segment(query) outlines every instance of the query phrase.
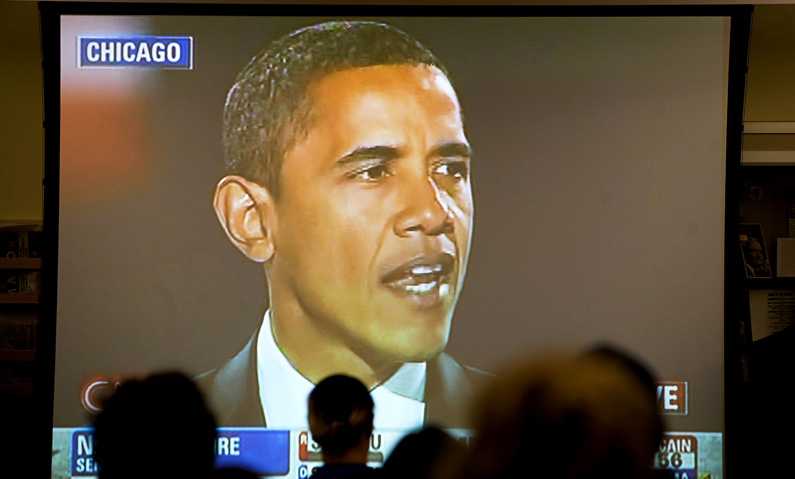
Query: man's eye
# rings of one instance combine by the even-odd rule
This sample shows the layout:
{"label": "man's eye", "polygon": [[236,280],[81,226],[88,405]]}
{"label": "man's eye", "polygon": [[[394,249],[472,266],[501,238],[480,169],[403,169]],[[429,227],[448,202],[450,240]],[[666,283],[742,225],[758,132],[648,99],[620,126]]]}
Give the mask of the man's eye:
{"label": "man's eye", "polygon": [[438,163],[433,170],[433,174],[438,175],[442,175],[454,178],[460,180],[464,180],[468,178],[469,170],[469,166],[467,162],[463,160],[448,160]]}
{"label": "man's eye", "polygon": [[376,181],[381,180],[391,175],[388,165],[382,164],[369,166],[352,171],[346,176],[351,179],[358,179],[368,181]]}

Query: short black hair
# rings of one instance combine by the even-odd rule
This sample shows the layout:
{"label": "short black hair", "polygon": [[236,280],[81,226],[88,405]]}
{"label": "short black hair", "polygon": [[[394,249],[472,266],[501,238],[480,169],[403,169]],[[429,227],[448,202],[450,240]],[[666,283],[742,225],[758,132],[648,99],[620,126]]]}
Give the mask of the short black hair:
{"label": "short black hair", "polygon": [[[100,479],[134,479],[144,476],[155,479],[183,476],[200,479],[209,476],[213,469],[216,434],[216,422],[195,383],[184,374],[177,372],[155,374],[144,379],[125,381],[103,404],[103,409],[94,420],[94,448]],[[154,431],[169,438],[168,457],[161,454],[151,454]]]}
{"label": "short black hair", "polygon": [[228,94],[224,110],[223,127],[224,153],[228,174],[236,174],[265,186],[276,199],[279,194],[279,176],[284,155],[308,132],[311,107],[305,95],[311,82],[326,74],[346,69],[382,65],[427,65],[436,67],[449,77],[446,70],[432,53],[419,42],[402,31],[385,24],[367,21],[334,21],[302,28],[277,40],[267,48],[256,55],[238,75]]}
{"label": "short black hair", "polygon": [[334,454],[340,454],[354,447],[365,435],[369,436],[373,429],[374,411],[374,403],[368,389],[358,379],[344,375],[334,375],[324,379],[317,384],[310,394],[308,400],[308,421],[313,440],[319,444],[323,451]]}

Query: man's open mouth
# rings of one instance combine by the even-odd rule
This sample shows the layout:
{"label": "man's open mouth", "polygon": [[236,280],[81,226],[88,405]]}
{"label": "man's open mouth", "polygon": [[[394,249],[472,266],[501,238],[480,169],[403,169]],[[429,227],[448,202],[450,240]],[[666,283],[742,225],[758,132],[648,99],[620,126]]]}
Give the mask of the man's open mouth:
{"label": "man's open mouth", "polygon": [[400,294],[416,297],[424,298],[433,302],[448,294],[452,281],[452,274],[454,270],[455,260],[453,256],[448,254],[441,254],[432,257],[424,256],[416,258],[392,270],[382,277],[382,283],[391,290]]}

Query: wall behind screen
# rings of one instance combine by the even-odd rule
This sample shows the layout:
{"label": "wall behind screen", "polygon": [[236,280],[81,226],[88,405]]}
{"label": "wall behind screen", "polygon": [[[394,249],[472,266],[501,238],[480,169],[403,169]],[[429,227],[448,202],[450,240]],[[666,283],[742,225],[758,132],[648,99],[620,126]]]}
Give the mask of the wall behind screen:
{"label": "wall behind screen", "polygon": [[[605,339],[627,347],[648,361],[662,378],[690,381],[692,391],[689,417],[670,419],[669,427],[679,430],[718,431],[722,430],[724,169],[728,21],[721,18],[619,18],[447,19],[394,18],[386,21],[415,35],[441,58],[451,72],[465,113],[467,134],[474,150],[472,178],[475,201],[475,228],[466,283],[456,312],[449,351],[464,362],[488,370],[521,353],[562,346],[583,347]],[[267,306],[261,268],[245,259],[229,244],[214,217],[210,200],[222,170],[220,122],[224,98],[234,75],[257,50],[272,39],[318,19],[160,18],[154,20],[128,19],[97,24],[96,32],[129,22],[156,33],[195,36],[195,67],[192,71],[94,73],[74,70],[73,52],[62,64],[65,88],[73,88],[74,109],[62,102],[62,115],[81,115],[81,108],[114,108],[126,112],[116,131],[125,140],[102,147],[79,141],[82,162],[92,147],[98,159],[112,157],[124,168],[100,172],[89,164],[77,175],[62,165],[55,426],[79,424],[86,418],[75,399],[90,374],[132,374],[173,367],[200,374],[236,352],[251,336]],[[81,103],[80,85],[107,86],[100,102]],[[66,17],[62,42],[68,48],[79,21]]]}
{"label": "wall behind screen", "polygon": [[42,154],[42,110],[41,45],[39,37],[37,5],[33,2],[18,2],[0,1],[0,60],[5,66],[4,74],[0,80],[0,108],[4,113],[0,119],[0,128],[3,132],[0,140],[0,223],[22,220],[34,220],[40,223],[42,216],[42,175],[43,167]]}

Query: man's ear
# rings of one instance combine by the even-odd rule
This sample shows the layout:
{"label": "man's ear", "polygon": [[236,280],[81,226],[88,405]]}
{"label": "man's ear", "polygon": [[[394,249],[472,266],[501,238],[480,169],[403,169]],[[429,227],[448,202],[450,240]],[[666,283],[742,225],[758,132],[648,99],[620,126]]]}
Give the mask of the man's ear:
{"label": "man's ear", "polygon": [[275,206],[271,196],[266,188],[258,184],[238,176],[227,176],[220,181],[216,189],[214,200],[214,208],[221,224],[232,243],[249,258],[258,262],[264,262],[271,258],[274,252],[274,246],[273,237],[276,226]]}

